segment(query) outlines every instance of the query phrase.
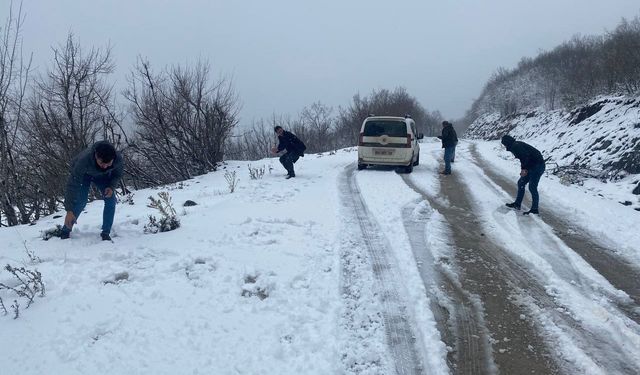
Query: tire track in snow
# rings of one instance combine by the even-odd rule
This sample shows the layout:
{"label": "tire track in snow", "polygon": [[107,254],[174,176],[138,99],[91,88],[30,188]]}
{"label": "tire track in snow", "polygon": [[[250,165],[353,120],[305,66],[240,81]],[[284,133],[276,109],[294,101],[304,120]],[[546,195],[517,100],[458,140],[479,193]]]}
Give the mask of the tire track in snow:
{"label": "tire track in snow", "polygon": [[419,212],[420,201],[415,204],[409,204],[403,210],[403,223],[407,232],[414,257],[419,267],[419,272],[431,303],[431,309],[435,316],[438,329],[446,345],[454,350],[448,354],[447,362],[450,369],[453,373],[467,374],[486,374],[495,372],[495,366],[491,350],[490,337],[482,318],[482,313],[473,297],[464,290],[451,272],[446,270],[442,260],[434,261],[430,247],[426,240],[427,236],[426,232],[428,219],[424,213]]}
{"label": "tire track in snow", "polygon": [[[615,251],[601,244],[582,229],[560,217],[550,210],[543,210],[541,220],[551,227],[555,235],[567,246],[579,255],[590,265],[616,288],[623,291],[632,299],[631,304],[617,301],[617,305],[627,316],[640,325],[640,270],[636,267],[615,255]],[[505,192],[514,196],[517,189],[514,182],[495,172],[488,163],[481,156],[473,143],[470,148],[473,163],[479,166],[489,178]],[[529,193],[525,201],[529,202]]]}
{"label": "tire track in snow", "polygon": [[340,189],[343,203],[352,213],[359,227],[362,241],[366,247],[375,278],[381,305],[388,346],[394,362],[395,372],[399,374],[422,374],[423,370],[416,344],[415,335],[408,318],[406,302],[400,295],[399,271],[394,267],[387,254],[391,254],[391,248],[387,239],[382,232],[378,224],[369,212],[356,183],[354,173],[357,167],[353,164],[345,168],[345,172],[340,177]]}
{"label": "tire track in snow", "polygon": [[[471,206],[455,175],[446,176],[441,182],[442,186],[441,191],[451,205],[446,205],[439,202],[416,185],[410,176],[405,175],[404,179],[408,186],[418,193],[445,217],[452,233],[455,246],[455,261],[459,271],[458,279],[453,285],[459,284],[458,292],[451,297],[456,303],[455,320],[453,321],[454,331],[458,328],[458,340],[468,345],[458,345],[457,350],[464,354],[459,360],[459,373],[474,373],[465,371],[468,365],[473,370],[473,363],[466,362],[468,354],[475,352],[481,353],[494,349],[494,353],[483,354],[483,367],[479,373],[521,373],[523,368],[536,373],[552,374],[561,373],[544,341],[529,323],[521,318],[525,311],[510,297],[519,295],[522,286],[537,286],[527,276],[520,266],[504,255],[506,253],[483,235],[481,226],[472,211]],[[473,330],[482,334],[475,342],[481,345],[484,339],[488,343],[486,348],[468,346],[472,341],[464,342],[465,335],[473,337]],[[538,287],[536,294],[547,297],[543,288]],[[469,309],[464,305],[470,304]],[[469,310],[475,313],[469,314]]]}
{"label": "tire track in snow", "polygon": [[[533,298],[533,302],[529,304],[529,310],[537,310],[537,314],[545,316],[538,319],[538,324],[542,321],[543,329],[563,345],[570,346],[569,352],[582,351],[583,359],[593,361],[593,365],[603,369],[601,373],[636,374],[640,372],[640,365],[635,354],[637,350],[634,343],[638,338],[633,336],[637,329],[637,325],[633,322],[620,322],[615,313],[611,317],[617,320],[616,325],[612,325],[591,327],[574,314],[587,306],[564,306],[557,300],[557,296],[551,291],[552,296],[540,285],[542,274],[534,273],[525,264],[521,266],[522,272],[521,276],[529,280],[526,284],[519,285],[527,298]],[[478,163],[479,157],[472,144],[470,161],[472,166],[478,170],[478,175],[485,174],[478,180],[495,192],[497,197],[505,196],[506,192],[492,180],[489,174],[494,174],[487,167],[483,168]],[[571,265],[570,270],[559,270],[559,276],[569,274],[573,271],[578,272]],[[589,299],[591,292],[598,293],[590,287],[581,290],[586,293],[585,298]],[[522,263],[511,256],[505,253],[505,259],[511,258],[512,263]],[[526,218],[537,226],[541,224],[535,224],[536,218]],[[577,309],[573,314],[567,313],[566,309]],[[611,334],[616,334],[619,340],[613,340]],[[561,265],[556,264],[553,268],[555,272]],[[550,241],[544,245],[554,245],[555,241]],[[569,279],[565,281],[572,285]],[[629,341],[625,341],[625,336]]]}

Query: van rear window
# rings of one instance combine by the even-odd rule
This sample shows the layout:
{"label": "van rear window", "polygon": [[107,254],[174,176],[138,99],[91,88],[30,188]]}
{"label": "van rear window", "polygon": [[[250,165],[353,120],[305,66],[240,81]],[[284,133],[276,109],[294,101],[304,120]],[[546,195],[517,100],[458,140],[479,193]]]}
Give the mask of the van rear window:
{"label": "van rear window", "polygon": [[364,129],[364,136],[377,136],[386,135],[392,137],[406,137],[407,133],[406,126],[405,122],[401,121],[370,121],[366,123]]}

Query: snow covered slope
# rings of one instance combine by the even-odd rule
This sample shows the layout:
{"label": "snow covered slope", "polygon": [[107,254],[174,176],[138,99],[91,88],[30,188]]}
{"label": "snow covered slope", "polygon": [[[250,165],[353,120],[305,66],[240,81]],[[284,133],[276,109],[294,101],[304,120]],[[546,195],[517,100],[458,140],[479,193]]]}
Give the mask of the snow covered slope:
{"label": "snow covered slope", "polygon": [[[640,174],[640,98],[616,97],[606,97],[594,101],[586,106],[577,108],[570,112],[556,111],[547,112],[539,110],[505,117],[495,114],[482,116],[472,123],[465,134],[469,138],[490,140],[497,139],[507,133],[519,140],[523,140],[537,147],[545,157],[561,166],[574,165],[596,171],[601,179],[616,180],[632,175]],[[627,179],[631,190],[638,184],[638,178]]]}

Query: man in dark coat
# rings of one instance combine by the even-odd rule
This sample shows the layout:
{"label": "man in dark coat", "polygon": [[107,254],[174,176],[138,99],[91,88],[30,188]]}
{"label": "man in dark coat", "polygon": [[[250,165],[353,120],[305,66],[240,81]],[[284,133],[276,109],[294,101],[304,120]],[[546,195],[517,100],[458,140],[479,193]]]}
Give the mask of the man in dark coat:
{"label": "man in dark coat", "polygon": [[532,198],[532,205],[530,210],[524,213],[525,215],[530,214],[539,214],[539,195],[537,189],[539,181],[545,169],[545,162],[541,154],[537,149],[530,145],[521,141],[517,141],[509,135],[504,135],[500,142],[505,146],[508,151],[512,152],[515,157],[520,160],[521,166],[520,178],[517,183],[518,191],[515,202],[505,204],[511,208],[520,209],[525,192],[525,187],[528,182]]}
{"label": "man in dark coat", "polygon": [[95,185],[102,195],[104,202],[102,231],[101,236],[102,240],[111,240],[110,233],[115,213],[116,201],[115,190],[123,174],[124,168],[124,163],[122,155],[116,152],[114,146],[105,141],[100,141],[78,154],[72,161],[66,189],[64,206],[67,212],[61,234],[62,239],[68,238],[76,221],[86,206],[91,183]]}
{"label": "man in dark coat", "polygon": [[455,153],[455,149],[458,142],[457,134],[451,123],[447,121],[442,121],[442,135],[438,137],[442,142],[442,148],[444,148],[444,156],[445,166],[444,170],[439,173],[446,175],[451,175],[451,163],[453,160]]}
{"label": "man in dark coat", "polygon": [[303,142],[292,133],[284,130],[281,126],[275,126],[274,130],[278,137],[279,141],[278,146],[271,149],[274,154],[284,150],[288,151],[279,158],[281,163],[288,172],[286,179],[295,177],[294,164],[302,155],[303,158],[306,147]]}

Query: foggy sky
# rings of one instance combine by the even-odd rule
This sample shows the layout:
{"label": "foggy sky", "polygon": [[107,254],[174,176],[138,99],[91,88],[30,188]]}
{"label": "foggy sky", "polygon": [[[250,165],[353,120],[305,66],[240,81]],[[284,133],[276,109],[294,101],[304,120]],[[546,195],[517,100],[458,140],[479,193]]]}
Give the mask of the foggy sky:
{"label": "foggy sky", "polygon": [[[147,57],[156,71],[172,64],[191,64],[202,58],[209,61],[217,78],[221,76],[231,77],[242,102],[241,125],[274,113],[296,115],[306,106],[318,101],[335,108],[348,105],[356,92],[367,95],[374,89],[404,87],[429,111],[438,110],[448,119],[461,117],[479,94],[485,82],[499,66],[513,68],[524,55],[532,57],[542,50],[548,50],[577,34],[600,34],[615,27],[623,17],[630,19],[640,14],[640,2],[636,0],[467,0],[361,1],[335,0],[313,1],[297,0],[275,1],[241,0],[212,1],[196,0],[25,0],[23,4],[26,20],[23,28],[24,52],[33,53],[37,70],[44,73],[52,62],[51,46],[63,43],[70,30],[77,36],[83,49],[111,45],[117,68],[112,78],[121,90],[138,56]],[[8,14],[9,0],[1,0],[0,20],[3,24]],[[14,11],[20,2],[14,0]]]}

